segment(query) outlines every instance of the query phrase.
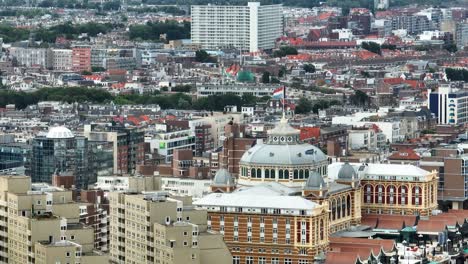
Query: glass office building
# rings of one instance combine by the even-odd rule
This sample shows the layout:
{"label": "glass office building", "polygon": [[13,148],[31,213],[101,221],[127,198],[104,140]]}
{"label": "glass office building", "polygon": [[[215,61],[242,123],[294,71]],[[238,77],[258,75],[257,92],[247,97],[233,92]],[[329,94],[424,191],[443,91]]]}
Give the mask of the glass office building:
{"label": "glass office building", "polygon": [[46,136],[38,136],[33,141],[31,160],[31,176],[33,182],[44,182],[51,183],[53,175],[65,172],[72,173],[75,177],[75,184],[78,189],[87,189],[88,185],[96,182],[98,173],[103,174],[108,172],[112,172],[112,167],[113,161],[111,151],[107,145],[94,142],[89,142],[87,138],[76,136],[68,129],[64,127],[55,127],[50,130]]}

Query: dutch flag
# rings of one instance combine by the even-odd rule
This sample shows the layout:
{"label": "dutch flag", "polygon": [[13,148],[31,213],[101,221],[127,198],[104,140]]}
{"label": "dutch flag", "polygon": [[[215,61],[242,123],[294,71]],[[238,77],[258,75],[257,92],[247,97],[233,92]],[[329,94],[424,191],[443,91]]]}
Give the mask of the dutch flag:
{"label": "dutch flag", "polygon": [[285,88],[284,86],[279,88],[278,88],[274,90],[272,98],[275,99],[285,99]]}

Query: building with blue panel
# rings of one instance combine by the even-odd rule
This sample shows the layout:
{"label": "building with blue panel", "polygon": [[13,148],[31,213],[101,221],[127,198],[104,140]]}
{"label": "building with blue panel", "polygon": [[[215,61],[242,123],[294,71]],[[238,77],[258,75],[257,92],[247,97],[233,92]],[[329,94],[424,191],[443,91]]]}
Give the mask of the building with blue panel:
{"label": "building with blue panel", "polygon": [[437,91],[428,90],[428,105],[430,110],[437,118],[438,124],[466,124],[468,121],[468,89],[464,89],[454,88],[448,85],[439,87]]}

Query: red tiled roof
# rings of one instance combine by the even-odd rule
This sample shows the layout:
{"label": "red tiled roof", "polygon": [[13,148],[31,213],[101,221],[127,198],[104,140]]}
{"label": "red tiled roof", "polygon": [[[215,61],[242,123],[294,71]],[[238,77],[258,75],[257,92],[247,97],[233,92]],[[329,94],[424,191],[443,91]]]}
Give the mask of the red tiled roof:
{"label": "red tiled roof", "polygon": [[445,228],[448,223],[445,221],[436,221],[432,219],[428,220],[423,220],[419,221],[417,228],[417,231],[420,232],[441,232],[446,229]]}
{"label": "red tiled roof", "polygon": [[301,127],[300,130],[300,140],[304,140],[313,138],[318,139],[320,136],[320,128],[318,127]]}
{"label": "red tiled roof", "polygon": [[397,152],[395,152],[390,156],[387,158],[390,160],[415,160],[413,161],[419,160],[421,159],[419,155],[412,149],[404,149],[406,150],[401,150]]}
{"label": "red tiled roof", "polygon": [[347,253],[341,252],[328,252],[326,256],[326,259],[325,264],[348,264],[353,263],[355,262],[357,258],[357,254],[352,252],[345,252]]}
{"label": "red tiled roof", "polygon": [[333,264],[350,263],[354,263],[358,257],[362,260],[368,259],[371,254],[378,255],[381,249],[385,252],[390,252],[394,247],[394,240],[377,240],[361,238],[336,238],[332,237],[330,240],[330,244],[329,246],[330,250],[327,254],[326,263]]}
{"label": "red tiled roof", "polygon": [[321,20],[327,20],[331,17],[335,15],[333,12],[327,12],[319,14],[318,19]]}
{"label": "red tiled roof", "polygon": [[401,215],[383,215],[369,214],[363,216],[361,221],[362,223],[366,222],[366,225],[373,226],[369,224],[375,223],[377,224],[376,228],[383,229],[397,229],[399,230],[403,228],[403,224],[405,224],[405,226],[414,226],[416,223],[416,216],[406,215],[405,216]]}
{"label": "red tiled roof", "polygon": [[375,58],[379,57],[379,55],[369,51],[365,50],[360,50],[362,51],[357,51],[353,54],[356,56],[360,58],[361,59],[367,60],[368,59]]}
{"label": "red tiled roof", "polygon": [[311,55],[309,54],[298,54],[296,55],[287,55],[287,58],[290,60],[294,60],[307,61],[311,59]]}
{"label": "red tiled roof", "polygon": [[403,79],[399,77],[395,77],[397,78],[384,78],[384,83],[394,85],[401,84],[403,81]]}

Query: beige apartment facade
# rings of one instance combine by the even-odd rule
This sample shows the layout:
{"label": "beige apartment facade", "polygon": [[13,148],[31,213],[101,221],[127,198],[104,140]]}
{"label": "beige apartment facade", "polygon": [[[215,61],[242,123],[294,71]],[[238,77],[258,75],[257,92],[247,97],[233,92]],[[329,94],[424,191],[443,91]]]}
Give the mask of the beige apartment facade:
{"label": "beige apartment facade", "polygon": [[98,252],[94,249],[94,229],[79,222],[80,212],[76,204],[72,199],[72,191],[43,184],[32,184],[29,176],[0,176],[0,226],[1,256],[0,263],[49,263],[53,264],[62,263],[108,263],[108,256]]}
{"label": "beige apartment facade", "polygon": [[112,263],[128,263],[132,264],[141,263],[174,264],[231,263],[232,259],[229,251],[220,234],[207,231],[207,211],[194,209],[191,203],[191,197],[170,197],[166,192],[156,191],[155,192],[131,193],[109,193],[110,209],[110,258]]}

